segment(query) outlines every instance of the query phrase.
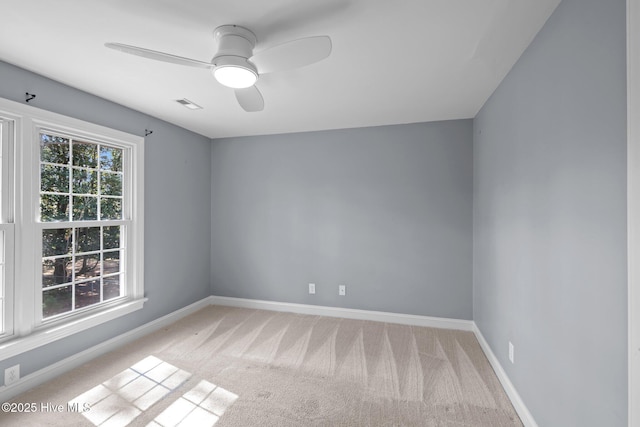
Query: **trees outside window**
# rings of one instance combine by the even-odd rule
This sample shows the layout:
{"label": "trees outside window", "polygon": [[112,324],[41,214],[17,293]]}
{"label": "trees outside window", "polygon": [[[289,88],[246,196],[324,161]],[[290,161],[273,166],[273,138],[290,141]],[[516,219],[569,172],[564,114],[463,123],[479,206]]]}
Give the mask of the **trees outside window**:
{"label": "trees outside window", "polygon": [[[92,142],[43,130],[39,133],[40,151],[40,222],[54,224],[53,228],[43,228],[42,233],[42,317],[47,318],[71,312],[101,303],[123,295],[124,263],[126,247],[123,238],[126,226],[123,222],[123,184],[125,177],[123,171],[123,159],[127,154],[125,149],[98,142]],[[82,227],[86,221],[94,222],[96,226]]]}

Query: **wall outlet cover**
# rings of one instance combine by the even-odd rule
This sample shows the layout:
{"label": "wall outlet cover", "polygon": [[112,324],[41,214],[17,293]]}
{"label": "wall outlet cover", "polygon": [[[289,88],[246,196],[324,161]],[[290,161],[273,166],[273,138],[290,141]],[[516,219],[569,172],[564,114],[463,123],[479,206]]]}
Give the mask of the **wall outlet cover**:
{"label": "wall outlet cover", "polygon": [[20,377],[20,365],[18,364],[13,366],[6,369],[5,368],[5,373],[4,386],[8,386],[18,381]]}

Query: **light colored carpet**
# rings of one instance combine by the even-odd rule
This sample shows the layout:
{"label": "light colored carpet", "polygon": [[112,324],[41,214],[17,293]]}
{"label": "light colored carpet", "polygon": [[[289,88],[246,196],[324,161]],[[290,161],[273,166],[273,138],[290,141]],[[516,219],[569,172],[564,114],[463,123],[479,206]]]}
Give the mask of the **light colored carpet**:
{"label": "light colored carpet", "polygon": [[[95,360],[16,398],[12,402],[34,402],[39,406],[36,413],[0,415],[0,426],[174,426],[340,426],[523,426],[473,334],[469,332],[216,306],[210,306],[176,323]],[[45,412],[54,405],[63,405],[62,413]]]}

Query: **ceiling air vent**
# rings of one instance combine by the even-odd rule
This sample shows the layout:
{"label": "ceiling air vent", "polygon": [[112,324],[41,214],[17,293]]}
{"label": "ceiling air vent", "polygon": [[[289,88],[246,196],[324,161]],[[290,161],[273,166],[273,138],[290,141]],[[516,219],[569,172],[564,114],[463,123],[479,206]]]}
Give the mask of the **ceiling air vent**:
{"label": "ceiling air vent", "polygon": [[185,99],[176,100],[176,102],[180,104],[189,109],[195,110],[200,109],[202,109],[202,107],[184,98]]}

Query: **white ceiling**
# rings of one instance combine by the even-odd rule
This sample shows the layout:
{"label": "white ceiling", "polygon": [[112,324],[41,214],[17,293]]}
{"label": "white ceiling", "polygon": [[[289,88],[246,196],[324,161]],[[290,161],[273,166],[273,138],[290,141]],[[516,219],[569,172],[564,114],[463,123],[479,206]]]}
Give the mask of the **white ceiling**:
{"label": "white ceiling", "polygon": [[[333,129],[474,117],[558,4],[560,0],[263,0],[2,0],[2,23],[0,27],[0,59],[66,84],[213,138],[219,137]],[[255,52],[289,40],[316,35],[330,35],[334,49],[328,59],[301,69],[263,75],[257,84],[266,100],[263,112],[247,113],[237,104],[233,91],[218,84],[208,70],[158,62],[104,48],[104,42],[120,42],[209,62],[214,53],[213,28],[224,24],[237,24],[251,29],[258,37]],[[205,108],[197,111],[188,110],[174,101],[185,97]]]}

